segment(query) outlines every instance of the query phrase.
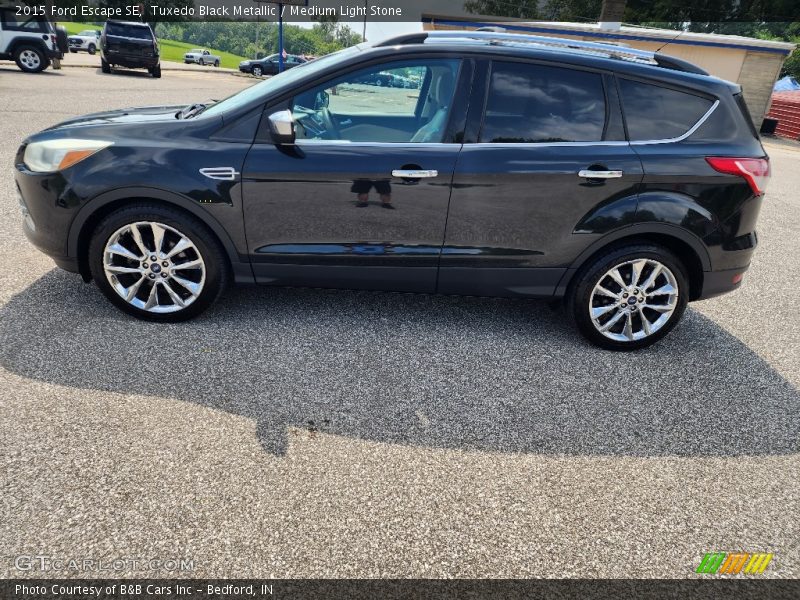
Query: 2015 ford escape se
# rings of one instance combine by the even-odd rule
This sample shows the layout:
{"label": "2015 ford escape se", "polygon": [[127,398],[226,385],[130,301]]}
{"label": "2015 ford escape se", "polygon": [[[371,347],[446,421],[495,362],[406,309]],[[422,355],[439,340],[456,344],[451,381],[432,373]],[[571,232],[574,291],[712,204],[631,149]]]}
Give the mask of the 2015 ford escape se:
{"label": "2015 ford escape se", "polygon": [[[114,304],[138,318],[172,322],[196,316],[217,299],[227,282],[562,299],[582,334],[601,347],[624,350],[647,346],[672,330],[689,302],[731,291],[740,285],[756,245],[755,225],[769,174],[769,162],[747,112],[739,86],[710,76],[680,59],[616,46],[491,32],[444,32],[407,35],[374,45],[362,45],[307,63],[214,104],[117,110],[73,119],[25,139],[16,156],[16,178],[27,237],[61,267],[94,281]],[[418,89],[378,87],[363,83],[381,72],[419,82]]]}

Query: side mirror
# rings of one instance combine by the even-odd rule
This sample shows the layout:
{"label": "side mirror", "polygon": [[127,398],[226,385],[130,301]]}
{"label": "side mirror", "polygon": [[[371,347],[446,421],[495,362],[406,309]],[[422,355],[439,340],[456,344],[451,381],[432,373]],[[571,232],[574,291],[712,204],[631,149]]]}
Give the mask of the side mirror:
{"label": "side mirror", "polygon": [[273,140],[276,144],[283,145],[293,145],[295,142],[295,129],[293,116],[290,110],[282,110],[273,113],[268,117],[270,133]]}

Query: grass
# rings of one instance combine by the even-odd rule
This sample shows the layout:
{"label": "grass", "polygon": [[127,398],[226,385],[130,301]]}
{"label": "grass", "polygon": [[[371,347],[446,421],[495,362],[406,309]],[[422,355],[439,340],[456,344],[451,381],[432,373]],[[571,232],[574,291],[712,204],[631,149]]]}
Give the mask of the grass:
{"label": "grass", "polygon": [[[159,46],[162,60],[174,62],[183,62],[183,55],[190,50],[199,47],[189,43],[165,39],[159,39]],[[206,48],[212,53],[220,57],[221,67],[237,69],[239,63],[247,58],[210,48]],[[101,27],[92,24],[72,22],[63,22],[59,24],[65,27],[69,35],[74,35],[86,29],[96,29],[100,31]]]}

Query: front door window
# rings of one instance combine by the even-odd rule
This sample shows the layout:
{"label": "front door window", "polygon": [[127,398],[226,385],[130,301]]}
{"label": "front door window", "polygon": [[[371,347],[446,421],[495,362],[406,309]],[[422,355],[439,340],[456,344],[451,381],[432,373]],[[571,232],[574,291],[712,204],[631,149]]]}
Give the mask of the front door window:
{"label": "front door window", "polygon": [[355,71],[295,96],[292,106],[298,140],[331,140],[356,142],[409,143],[443,143],[454,94],[459,61],[447,59],[429,59],[409,62],[396,62]]}

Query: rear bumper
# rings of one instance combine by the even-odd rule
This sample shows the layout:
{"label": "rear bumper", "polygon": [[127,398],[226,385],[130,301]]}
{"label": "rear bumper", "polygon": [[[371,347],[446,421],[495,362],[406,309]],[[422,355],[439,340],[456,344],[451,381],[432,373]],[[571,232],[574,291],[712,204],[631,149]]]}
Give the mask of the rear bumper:
{"label": "rear bumper", "polygon": [[140,56],[111,53],[107,53],[103,55],[107,63],[111,65],[129,68],[151,68],[157,66],[159,63],[159,57],[144,57]]}
{"label": "rear bumper", "polygon": [[697,300],[712,298],[735,290],[741,286],[744,273],[748,270],[749,264],[747,266],[740,268],[718,271],[712,271],[703,273],[703,282],[701,292]]}

